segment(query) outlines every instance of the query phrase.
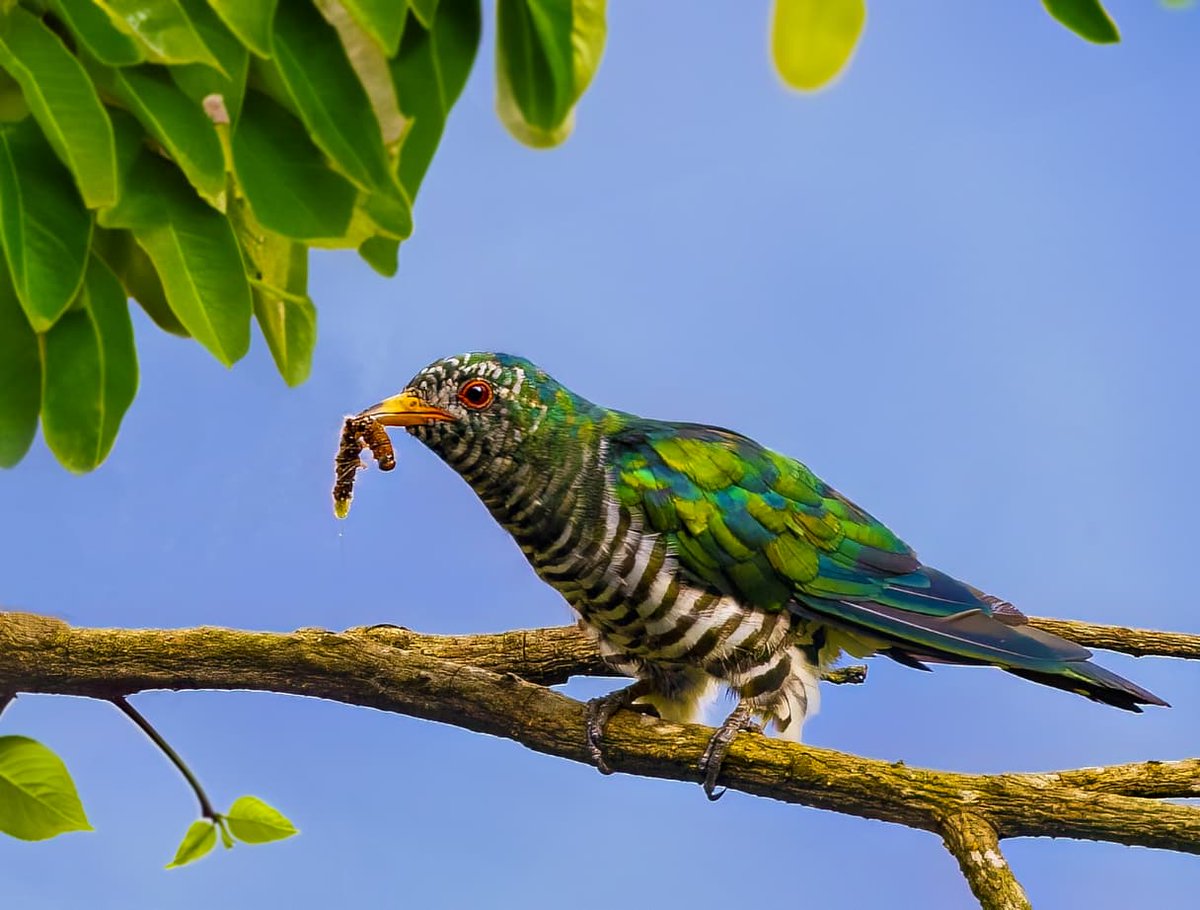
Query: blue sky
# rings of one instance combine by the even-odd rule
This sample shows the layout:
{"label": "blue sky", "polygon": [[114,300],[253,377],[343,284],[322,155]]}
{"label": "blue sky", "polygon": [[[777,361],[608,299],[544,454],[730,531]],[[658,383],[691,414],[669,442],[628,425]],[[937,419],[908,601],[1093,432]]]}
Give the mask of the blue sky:
{"label": "blue sky", "polygon": [[[1030,613],[1185,630],[1198,628],[1190,572],[1196,547],[1200,294],[1200,132],[1195,109],[1200,14],[1114,1],[1126,43],[1093,48],[1049,21],[1038,3],[874,4],[857,60],[834,89],[808,98],[783,91],[768,66],[764,4],[744,11],[666,0],[652,5],[612,4],[608,53],[563,149],[534,153],[510,140],[492,115],[492,56],[484,50],[425,185],[397,278],[384,281],[350,254],[316,254],[311,279],[321,324],[312,380],[287,391],[260,343],[228,373],[198,348],[137,321],[143,385],[108,464],[85,478],[66,475],[38,442],[22,466],[0,478],[0,599],[86,625],[173,626],[216,624],[279,630],[392,622],[431,632],[474,632],[563,623],[570,615],[457,477],[414,441],[400,438],[398,471],[362,475],[351,519],[338,525],[329,512],[331,462],[341,417],[395,391],[428,360],[467,349],[504,350],[529,356],[589,399],[651,416],[726,424],[798,458],[891,525],[930,563],[1012,600]],[[190,791],[140,734],[104,703],[24,696],[3,716],[0,731],[42,738],[69,762],[97,832],[34,845],[0,839],[0,898],[20,908],[399,907],[608,907],[619,901],[692,908],[793,904],[959,908],[971,900],[952,860],[932,835],[733,794],[710,806],[696,786],[600,774],[493,738],[363,709],[261,694],[150,693],[135,700],[193,765],[219,804],[252,792],[283,808],[304,832],[285,844],[235,850],[168,874],[163,866],[196,811]],[[1134,717],[985,669],[943,669],[924,675],[876,660],[867,686],[826,688],[822,713],[806,727],[810,743],[893,760],[970,771],[1030,770],[1198,755],[1200,670],[1175,661],[1102,657],[1176,706]],[[1196,858],[1110,845],[1022,840],[1005,847],[1035,906],[1178,906],[1200,887]],[[348,597],[347,579],[386,577],[376,597]],[[581,698],[611,686],[589,679],[566,687]]]}

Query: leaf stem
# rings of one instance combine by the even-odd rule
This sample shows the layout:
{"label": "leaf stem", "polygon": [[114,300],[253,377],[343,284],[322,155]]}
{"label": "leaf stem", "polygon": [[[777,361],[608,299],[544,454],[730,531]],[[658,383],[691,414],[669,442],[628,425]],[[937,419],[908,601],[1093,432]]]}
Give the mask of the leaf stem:
{"label": "leaf stem", "polygon": [[122,696],[117,696],[110,699],[112,703],[146,734],[149,739],[154,743],[181,773],[193,791],[198,801],[202,817],[216,821],[219,817],[198,779],[179,755],[149,721]]}

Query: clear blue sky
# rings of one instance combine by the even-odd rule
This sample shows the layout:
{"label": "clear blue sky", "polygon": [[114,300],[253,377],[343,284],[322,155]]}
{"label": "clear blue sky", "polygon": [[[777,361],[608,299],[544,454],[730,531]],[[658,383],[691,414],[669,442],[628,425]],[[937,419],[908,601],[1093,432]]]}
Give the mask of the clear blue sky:
{"label": "clear blue sky", "polygon": [[[540,154],[513,143],[492,116],[492,55],[481,57],[425,185],[397,279],[381,280],[350,254],[317,254],[311,283],[321,322],[312,380],[285,390],[261,342],[232,370],[137,318],[143,384],[109,462],[90,477],[67,476],[39,443],[19,469],[0,477],[0,600],[81,624],[136,626],[228,625],[277,630],[392,622],[431,632],[473,632],[562,623],[570,617],[462,482],[413,440],[399,439],[399,470],[364,474],[349,522],[330,516],[331,462],[341,416],[393,392],[430,359],[468,349],[524,353],[592,400],[653,416],[727,424],[800,459],[890,524],[930,563],[1013,600],[1028,612],[1195,631],[1200,369],[1195,340],[1200,329],[1200,11],[1173,14],[1150,3],[1113,2],[1126,42],[1117,48],[1090,47],[1047,19],[1038,3],[874,4],[857,60],[835,88],[812,98],[784,92],[767,64],[765,6],[677,2],[613,3],[607,56],[565,148]],[[932,835],[733,794],[710,806],[696,786],[611,776],[457,729],[340,705],[259,694],[151,693],[135,700],[191,762],[220,804],[253,792],[282,807],[304,831],[288,843],[225,852],[178,872],[161,870],[196,811],[190,791],[140,734],[105,704],[51,697],[20,698],[0,726],[50,743],[72,767],[96,831],[32,845],[0,838],[0,902],[19,908],[404,907],[683,907],[827,906],[959,908],[970,903],[953,861]],[[1200,667],[1104,655],[1104,661],[1176,704],[1136,717],[984,669],[943,669],[923,675],[877,660],[866,687],[826,688],[824,710],[806,729],[811,743],[908,763],[974,771],[1029,770],[1200,755]],[[1006,851],[1037,907],[1181,906],[1200,890],[1200,859],[1152,851],[1065,841],[1014,841]],[[351,598],[346,579],[383,578],[380,596]],[[582,697],[610,685],[590,680],[567,688]]]}

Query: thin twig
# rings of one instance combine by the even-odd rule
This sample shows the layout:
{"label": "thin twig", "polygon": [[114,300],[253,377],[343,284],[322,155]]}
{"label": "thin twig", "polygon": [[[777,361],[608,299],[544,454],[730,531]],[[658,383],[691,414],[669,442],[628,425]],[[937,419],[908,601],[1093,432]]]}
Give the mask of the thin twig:
{"label": "thin twig", "polygon": [[198,801],[202,817],[215,821],[218,819],[218,815],[198,779],[179,755],[151,723],[122,696],[116,696],[107,699],[113,704],[147,735],[175,766],[183,776],[193,791]]}
{"label": "thin twig", "polygon": [[957,860],[964,877],[983,910],[1032,910],[1031,905],[1001,850],[996,830],[979,816],[968,812],[956,812],[943,818],[940,827],[944,845]]}

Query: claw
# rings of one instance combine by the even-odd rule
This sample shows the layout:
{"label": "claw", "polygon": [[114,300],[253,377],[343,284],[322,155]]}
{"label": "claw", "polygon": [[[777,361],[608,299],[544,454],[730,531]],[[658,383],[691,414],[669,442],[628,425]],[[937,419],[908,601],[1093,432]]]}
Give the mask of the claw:
{"label": "claw", "polygon": [[746,702],[741,700],[735,708],[711,738],[699,763],[699,769],[705,776],[702,786],[706,796],[711,801],[717,801],[726,792],[727,788],[717,788],[717,782],[723,762],[732,743],[740,732],[762,733],[762,726],[751,718],[752,707]]}
{"label": "claw", "polygon": [[630,707],[636,699],[651,693],[652,688],[647,681],[639,680],[631,685],[601,697],[591,699],[587,703],[586,728],[586,744],[590,756],[600,772],[607,775],[614,772],[604,759],[601,744],[605,727],[613,715],[623,708]]}

